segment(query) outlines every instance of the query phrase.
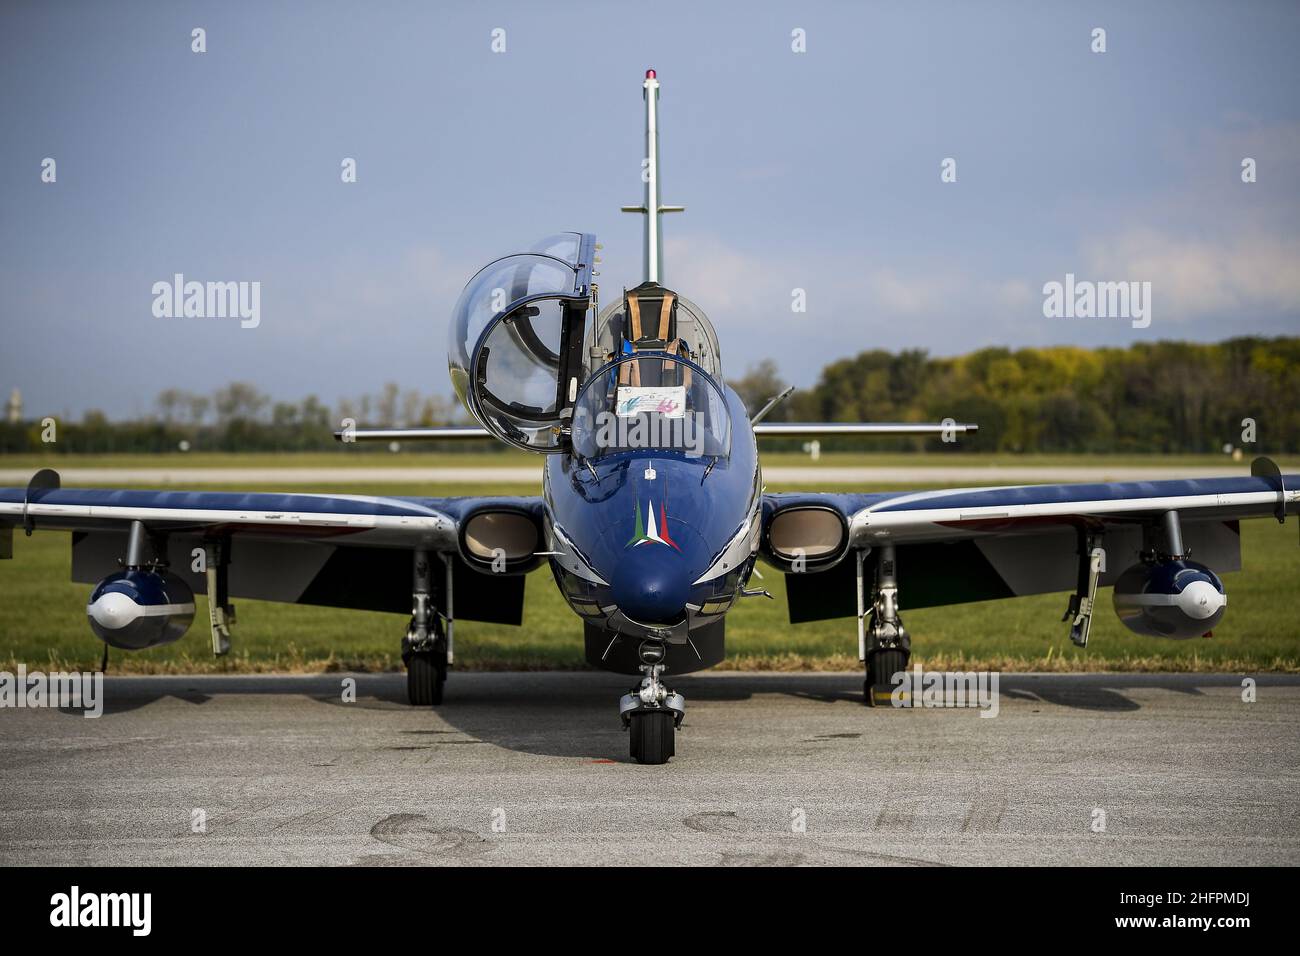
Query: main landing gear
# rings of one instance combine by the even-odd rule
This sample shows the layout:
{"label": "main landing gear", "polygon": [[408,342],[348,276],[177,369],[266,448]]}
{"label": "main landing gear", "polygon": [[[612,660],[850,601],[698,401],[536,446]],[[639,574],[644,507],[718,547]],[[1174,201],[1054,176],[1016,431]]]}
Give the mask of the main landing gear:
{"label": "main landing gear", "polygon": [[409,703],[414,706],[435,706],[443,703],[443,691],[451,658],[451,562],[447,560],[446,615],[446,631],[443,626],[444,617],[438,613],[433,604],[432,577],[432,563],[428,552],[421,550],[414,553],[412,618],[402,642],[402,658],[407,670],[407,687]]}
{"label": "main landing gear", "polygon": [[684,718],[685,701],[681,695],[667,689],[660,681],[663,670],[664,647],[661,642],[644,641],[638,651],[642,662],[639,669],[645,675],[640,684],[620,700],[620,716],[630,738],[630,756],[640,764],[665,764],[675,753],[675,731]]}
{"label": "main landing gear", "polygon": [[871,609],[864,609],[864,552],[857,551],[858,612],[860,660],[865,663],[864,702],[869,706],[890,705],[895,687],[894,675],[906,671],[910,657],[910,638],[899,616],[895,548],[890,544],[879,547]]}
{"label": "main landing gear", "polygon": [[436,649],[420,651],[404,650],[403,659],[407,669],[407,686],[409,703],[414,706],[436,706],[442,703],[447,671],[444,647],[441,653]]}

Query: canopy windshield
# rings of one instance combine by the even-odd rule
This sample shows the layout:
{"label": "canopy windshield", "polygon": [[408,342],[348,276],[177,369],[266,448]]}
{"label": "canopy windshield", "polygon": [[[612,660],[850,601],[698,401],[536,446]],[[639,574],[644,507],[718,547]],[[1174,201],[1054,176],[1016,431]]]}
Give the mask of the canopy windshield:
{"label": "canopy windshield", "polygon": [[569,358],[578,354],[589,299],[590,273],[589,253],[592,237],[563,233],[538,243],[537,247],[560,255],[531,252],[498,259],[477,273],[466,286],[453,312],[448,353],[450,376],[460,398],[480,422],[501,439],[539,452],[559,449],[566,394],[576,394],[578,382],[569,383]]}
{"label": "canopy windshield", "polygon": [[728,457],[730,450],[730,421],[724,396],[716,382],[699,365],[669,354],[657,353],[623,358],[600,369],[587,380],[574,407],[572,431],[575,452],[591,460],[628,451],[648,450],[680,453],[688,457]]}

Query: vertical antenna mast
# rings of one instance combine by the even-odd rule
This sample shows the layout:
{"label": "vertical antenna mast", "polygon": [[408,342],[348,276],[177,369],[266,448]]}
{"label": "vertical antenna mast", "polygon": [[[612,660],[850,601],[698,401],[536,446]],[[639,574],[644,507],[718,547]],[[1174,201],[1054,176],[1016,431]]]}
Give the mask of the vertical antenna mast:
{"label": "vertical antenna mast", "polygon": [[638,206],[623,206],[621,211],[645,214],[644,260],[644,281],[662,283],[663,261],[662,233],[659,218],[662,213],[684,211],[684,206],[661,205],[660,201],[658,171],[658,135],[657,112],[659,86],[655,70],[647,70],[643,88],[645,104],[645,156],[643,160],[642,177],[645,184],[645,199],[643,204]]}

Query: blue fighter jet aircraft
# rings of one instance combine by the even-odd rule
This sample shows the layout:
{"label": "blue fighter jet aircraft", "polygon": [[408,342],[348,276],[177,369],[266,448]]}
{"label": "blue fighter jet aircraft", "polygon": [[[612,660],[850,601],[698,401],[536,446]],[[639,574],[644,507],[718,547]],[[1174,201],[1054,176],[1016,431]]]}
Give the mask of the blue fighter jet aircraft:
{"label": "blue fighter jet aircraft", "polygon": [[1225,616],[1226,594],[1218,573],[1240,570],[1239,518],[1283,518],[1300,507],[1300,480],[1261,458],[1241,477],[888,493],[764,493],[757,438],[897,434],[958,435],[975,431],[975,424],[763,423],[779,396],[752,417],[723,379],[717,334],[701,307],[662,283],[661,214],[681,209],[659,202],[657,79],[649,70],[643,85],[646,126],[644,202],[624,209],[645,216],[644,281],[600,302],[593,235],[563,232],[489,264],[470,279],[452,313],[449,372],[458,395],[481,426],[339,432],[341,441],[493,438],[545,456],[542,496],[426,498],[342,495],[64,489],[53,470],[37,472],[26,488],[0,489],[0,557],[11,557],[13,529],[72,531],[72,579],[96,584],[86,604],[90,627],[107,645],[134,650],[175,641],[187,631],[195,611],[194,593],[208,594],[213,653],[229,652],[234,597],[412,614],[402,645],[412,705],[439,705],[453,656],[455,619],[521,624],[526,574],[546,560],[567,603],[582,621],[587,658],[593,665],[640,678],[618,707],[634,760],[655,765],[671,758],[686,704],[664,678],[709,667],[723,660],[726,616],[739,600],[771,595],[748,587],[758,556],[785,574],[791,622],[855,617],[866,703],[889,701],[895,675],[906,670],[911,644],[899,610],[1046,592],[1071,592],[1065,616],[1074,642],[1086,646],[1098,585],[1114,585],[1114,609],[1130,630],[1149,637],[1186,638],[1207,634]]}

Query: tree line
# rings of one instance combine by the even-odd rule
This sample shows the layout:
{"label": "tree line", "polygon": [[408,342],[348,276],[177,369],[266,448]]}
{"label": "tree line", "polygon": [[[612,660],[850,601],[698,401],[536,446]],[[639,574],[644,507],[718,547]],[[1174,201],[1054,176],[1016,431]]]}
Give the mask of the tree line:
{"label": "tree line", "polygon": [[[923,350],[869,350],[825,366],[813,387],[797,391],[768,415],[771,421],[965,421],[979,424],[979,433],[954,444],[919,438],[823,441],[825,449],[1104,453],[1211,453],[1230,445],[1259,453],[1300,452],[1300,337],[1243,337],[1212,344],[1165,341],[1116,347],[987,348],[958,357],[933,357]],[[173,388],[160,392],[151,414],[133,420],[111,421],[101,411],[87,411],[78,422],[54,417],[57,440],[49,443],[48,415],[0,425],[0,452],[115,453],[178,451],[306,451],[334,449],[333,432],[349,417],[360,427],[420,427],[469,421],[455,397],[427,394],[390,383],[376,394],[341,400],[332,408],[313,395],[298,402],[276,401],[250,383],[235,382],[208,396]],[[766,360],[731,382],[752,412],[786,387],[776,364]],[[474,453],[490,446],[476,443],[451,447]]]}
{"label": "tree line", "polygon": [[[349,418],[360,427],[421,427],[469,422],[457,399],[428,394],[389,383],[377,394],[341,399],[332,409],[313,394],[299,402],[276,401],[249,382],[234,382],[208,395],[170,387],[157,395],[152,413],[132,420],[111,421],[102,411],[89,410],[77,422],[56,416],[41,416],[14,423],[0,423],[0,453],[32,452],[75,453],[154,453],[192,451],[256,452],[261,451],[326,451],[338,446],[332,434]],[[483,451],[484,444],[461,445],[461,451]],[[378,451],[380,446],[357,446]]]}
{"label": "tree line", "polygon": [[[1243,337],[1212,344],[1165,341],[1104,348],[1055,347],[1012,349],[993,347],[953,358],[935,358],[918,349],[893,353],[875,349],[826,365],[813,388],[796,392],[769,416],[770,420],[815,421],[940,421],[946,418],[979,424],[979,433],[948,447],[933,439],[872,440],[871,448],[1033,452],[1114,453],[1205,453],[1222,451],[1225,445],[1271,453],[1300,451],[1300,337]],[[764,362],[733,383],[752,411],[785,386],[775,364]],[[823,442],[823,447],[863,447],[842,442]]]}

